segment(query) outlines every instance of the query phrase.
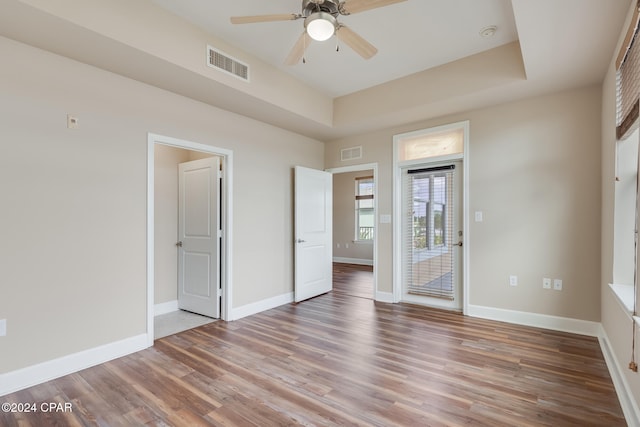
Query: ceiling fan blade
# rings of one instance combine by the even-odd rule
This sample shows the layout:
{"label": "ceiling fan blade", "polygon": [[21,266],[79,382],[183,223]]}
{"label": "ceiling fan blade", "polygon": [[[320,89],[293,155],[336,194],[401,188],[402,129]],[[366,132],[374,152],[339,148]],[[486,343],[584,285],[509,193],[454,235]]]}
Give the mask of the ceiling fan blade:
{"label": "ceiling fan blade", "polygon": [[376,47],[371,44],[355,32],[344,26],[340,26],[336,33],[337,38],[342,41],[346,44],[357,53],[365,59],[369,59],[375,55],[378,51]]}
{"label": "ceiling fan blade", "polygon": [[341,13],[346,15],[350,14],[359,13],[365,11],[390,5],[406,1],[407,0],[346,0],[341,8]]}
{"label": "ceiling fan blade", "polygon": [[285,65],[295,65],[303,58],[306,48],[312,40],[305,30],[301,36],[300,36],[285,60]]}
{"label": "ceiling fan blade", "polygon": [[301,17],[300,15],[296,14],[276,14],[272,15],[263,15],[251,16],[231,17],[230,20],[232,24],[243,24],[252,23],[269,22],[280,21],[295,20]]}

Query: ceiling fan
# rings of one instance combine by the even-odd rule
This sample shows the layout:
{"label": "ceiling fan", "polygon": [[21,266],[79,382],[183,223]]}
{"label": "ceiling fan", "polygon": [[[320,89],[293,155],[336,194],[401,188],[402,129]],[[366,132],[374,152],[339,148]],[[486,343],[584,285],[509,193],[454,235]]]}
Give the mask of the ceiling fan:
{"label": "ceiling fan", "polygon": [[307,46],[312,40],[323,41],[328,39],[334,35],[366,60],[377,54],[377,50],[373,45],[341,23],[337,19],[339,15],[348,15],[386,6],[407,0],[302,0],[302,9],[301,13],[231,17],[231,24],[241,24],[304,19],[304,31],[293,47],[285,61],[286,65],[296,65],[303,57]]}

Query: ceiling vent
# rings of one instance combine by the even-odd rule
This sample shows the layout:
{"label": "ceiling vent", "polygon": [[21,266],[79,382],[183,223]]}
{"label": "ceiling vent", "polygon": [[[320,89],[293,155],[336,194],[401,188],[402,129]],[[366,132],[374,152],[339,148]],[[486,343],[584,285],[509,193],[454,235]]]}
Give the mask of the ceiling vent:
{"label": "ceiling vent", "polygon": [[360,159],[362,158],[362,146],[356,146],[358,147],[353,147],[349,148],[341,149],[340,153],[341,157],[341,161],[346,161]]}
{"label": "ceiling vent", "polygon": [[208,65],[212,67],[246,81],[249,81],[249,66],[231,57],[223,52],[208,45]]}

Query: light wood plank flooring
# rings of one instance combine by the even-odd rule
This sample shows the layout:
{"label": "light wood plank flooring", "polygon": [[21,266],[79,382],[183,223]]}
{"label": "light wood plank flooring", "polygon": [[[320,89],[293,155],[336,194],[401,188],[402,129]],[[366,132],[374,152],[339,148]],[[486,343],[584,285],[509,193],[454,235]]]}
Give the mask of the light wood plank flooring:
{"label": "light wood plank flooring", "polygon": [[216,322],[158,340],[152,348],[1,398],[0,402],[71,402],[73,412],[17,414],[0,412],[0,426],[133,426],[137,425],[172,426],[286,426],[290,425],[331,426],[622,426],[626,425],[596,338],[592,338],[465,317],[455,313],[404,304],[384,304],[346,294],[337,286],[335,291],[296,305],[292,304],[233,322]]}

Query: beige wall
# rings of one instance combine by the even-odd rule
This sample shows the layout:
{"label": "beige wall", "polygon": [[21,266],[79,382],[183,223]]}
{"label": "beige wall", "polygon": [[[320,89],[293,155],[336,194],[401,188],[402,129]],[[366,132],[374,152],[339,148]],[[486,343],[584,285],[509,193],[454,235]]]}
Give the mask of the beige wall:
{"label": "beige wall", "polygon": [[178,165],[189,160],[189,151],[178,148],[157,144],[154,150],[154,187],[155,191],[154,198],[154,224],[155,228],[154,243],[154,277],[155,281],[154,294],[154,304],[164,303],[177,300],[177,252],[175,244],[177,240],[178,208]]}
{"label": "beige wall", "polygon": [[[615,135],[616,119],[616,78],[615,63],[612,59],[602,86],[602,102],[601,119],[602,123],[601,146],[601,180],[602,184],[601,229],[602,240],[601,251],[601,275],[600,279],[601,297],[602,325],[614,354],[615,361],[623,375],[635,402],[640,402],[640,375],[626,368],[631,360],[631,352],[633,337],[631,317],[616,298],[608,285],[613,282],[614,260],[614,242],[615,168],[615,149],[616,139]],[[621,44],[627,25],[621,33],[619,45]],[[612,53],[612,58],[617,57],[617,51]],[[631,18],[632,13],[630,10],[627,20]],[[636,343],[640,341],[636,334]]]}
{"label": "beige wall", "polygon": [[[346,166],[357,162],[340,162],[339,149],[359,145],[363,145],[363,163],[378,162],[380,178],[378,188],[379,214],[392,213],[392,137],[396,134],[464,120],[470,121],[470,146],[467,158],[470,166],[469,212],[484,211],[484,221],[480,223],[471,222],[467,235],[470,240],[470,304],[505,309],[595,321],[600,319],[599,277],[600,237],[598,232],[600,221],[600,88],[595,86],[477,110],[327,143],[325,154],[326,167]],[[392,292],[392,246],[391,225],[381,223],[379,233],[379,291]],[[563,279],[564,290],[560,292],[542,289],[542,277]],[[519,287],[509,287],[509,275],[519,275]]]}
{"label": "beige wall", "polygon": [[355,222],[355,179],[358,177],[369,176],[373,176],[373,170],[363,171],[339,173],[333,175],[333,242],[334,246],[333,253],[334,258],[345,258],[363,261],[368,261],[373,262],[373,243],[354,243],[356,223]]}
{"label": "beige wall", "polygon": [[[234,285],[233,308],[292,292],[292,166],[297,165],[322,169],[324,148],[322,143],[61,57],[0,37],[0,53],[7,59],[0,68],[0,191],[2,195],[2,242],[0,246],[0,318],[7,319],[7,337],[0,337],[0,374],[141,334],[146,332],[146,194],[147,132],[160,134],[234,150]],[[66,128],[66,114],[78,116],[80,128],[72,131]]]}

